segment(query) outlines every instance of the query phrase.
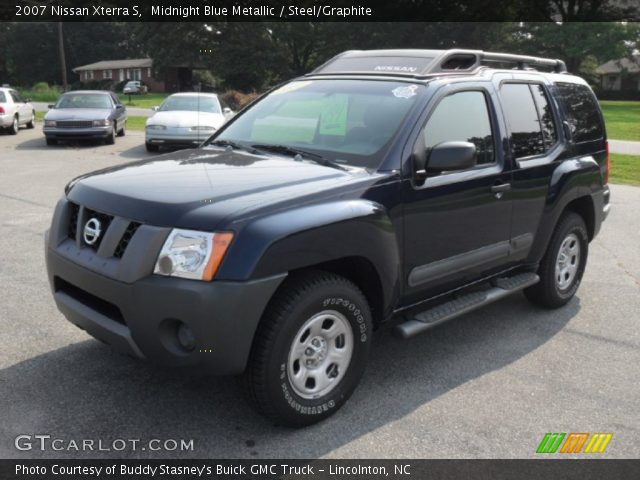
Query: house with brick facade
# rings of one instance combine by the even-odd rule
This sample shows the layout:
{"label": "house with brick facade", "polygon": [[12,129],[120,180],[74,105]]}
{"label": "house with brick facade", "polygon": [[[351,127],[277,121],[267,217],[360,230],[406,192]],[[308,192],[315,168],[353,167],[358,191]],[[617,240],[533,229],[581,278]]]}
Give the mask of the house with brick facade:
{"label": "house with brick facade", "polygon": [[153,66],[153,61],[149,58],[144,58],[140,59],[112,60],[102,61],[78,67],[73,69],[74,73],[78,74],[81,82],[109,80],[112,87],[121,82],[127,80],[140,80],[147,84],[149,91],[161,92],[165,91],[165,81],[154,77]]}
{"label": "house with brick facade", "polygon": [[634,57],[611,60],[599,66],[596,71],[600,77],[600,86],[603,91],[617,91],[640,92],[640,55],[634,55]]}

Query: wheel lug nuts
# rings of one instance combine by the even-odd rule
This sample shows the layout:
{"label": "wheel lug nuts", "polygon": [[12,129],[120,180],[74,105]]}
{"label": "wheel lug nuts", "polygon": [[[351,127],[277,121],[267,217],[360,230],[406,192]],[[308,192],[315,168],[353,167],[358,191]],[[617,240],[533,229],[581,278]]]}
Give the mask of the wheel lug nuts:
{"label": "wheel lug nuts", "polygon": [[313,355],[314,351],[310,348],[308,348],[305,350],[305,354],[308,356],[309,356]]}

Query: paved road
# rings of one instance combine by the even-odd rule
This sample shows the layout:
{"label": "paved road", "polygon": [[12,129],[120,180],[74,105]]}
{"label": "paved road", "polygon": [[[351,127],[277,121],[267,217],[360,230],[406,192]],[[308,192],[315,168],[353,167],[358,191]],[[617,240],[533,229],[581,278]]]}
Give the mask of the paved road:
{"label": "paved road", "polygon": [[609,140],[609,147],[611,152],[614,153],[632,155],[640,155],[640,141]]}
{"label": "paved road", "polygon": [[[139,116],[150,117],[154,113],[151,109],[147,108],[127,107],[127,111],[129,115],[134,116]],[[48,109],[48,104],[41,102],[32,102],[35,110],[39,112],[46,112]]]}
{"label": "paved road", "polygon": [[[289,457],[374,458],[531,457],[545,432],[614,432],[604,458],[640,457],[640,248],[640,188],[613,185],[612,212],[600,236],[591,244],[589,266],[577,297],[564,309],[549,311],[532,308],[520,294],[470,314],[404,343],[381,331],[375,338],[370,366],[359,389],[339,413],[320,425],[298,431],[271,426],[242,401],[233,379],[185,377],[174,371],[164,371],[116,354],[64,320],[54,306],[44,273],[43,238],[55,204],[67,180],[86,171],[147,157],[140,134],[131,133],[112,146],[93,145],[45,147],[40,132],[21,130],[18,136],[0,135],[0,253],[0,393],[0,457],[182,457],[285,458]],[[18,452],[12,444],[18,434],[48,434],[65,440],[102,439],[108,444],[115,439],[194,439],[194,452],[162,454],[147,452]]]}

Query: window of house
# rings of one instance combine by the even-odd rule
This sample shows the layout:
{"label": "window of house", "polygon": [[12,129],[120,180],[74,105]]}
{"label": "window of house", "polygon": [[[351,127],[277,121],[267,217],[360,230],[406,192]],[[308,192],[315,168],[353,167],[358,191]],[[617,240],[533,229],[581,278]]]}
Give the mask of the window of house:
{"label": "window of house", "polygon": [[518,84],[502,84],[500,91],[501,102],[505,116],[510,128],[513,153],[516,159],[543,154],[547,150],[536,105],[529,84],[522,83]]}
{"label": "window of house", "polygon": [[137,68],[136,69],[132,69],[132,75],[131,79],[133,80],[137,80],[137,81],[141,80],[141,69]]}
{"label": "window of house", "polygon": [[423,131],[427,155],[431,148],[443,142],[452,141],[464,141],[476,144],[477,164],[488,164],[494,162],[494,142],[487,102],[484,92],[478,91],[463,91],[448,96],[441,100],[429,119]]}
{"label": "window of house", "polygon": [[151,73],[151,68],[149,68],[151,67],[147,68],[147,77],[150,78],[151,78],[152,74]]}
{"label": "window of house", "polygon": [[112,70],[108,69],[103,71],[103,78],[106,79],[112,79]]}
{"label": "window of house", "polygon": [[124,81],[125,79],[124,73],[124,69],[119,69],[119,79],[120,81]]}

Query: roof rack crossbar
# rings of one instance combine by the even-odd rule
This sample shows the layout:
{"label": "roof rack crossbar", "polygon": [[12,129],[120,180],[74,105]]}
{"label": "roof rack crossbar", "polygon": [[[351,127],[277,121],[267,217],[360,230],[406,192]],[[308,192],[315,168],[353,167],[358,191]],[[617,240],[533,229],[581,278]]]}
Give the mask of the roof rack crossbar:
{"label": "roof rack crossbar", "polygon": [[[482,67],[486,67],[483,62],[488,63],[492,62],[515,65],[515,69],[526,70],[538,67],[546,67],[557,73],[566,73],[567,69],[563,60],[505,53],[487,52],[480,50],[460,49],[438,50],[410,50],[403,50],[346,51],[332,58],[314,70],[311,74],[328,74],[357,73],[353,69],[347,68],[335,70],[331,69],[325,70],[337,60],[356,58],[378,57],[383,58],[395,57],[400,59],[408,57],[423,57],[430,62],[420,69],[411,68],[406,70],[396,69],[384,73],[392,72],[396,75],[420,78],[445,73],[472,73]],[[373,71],[362,71],[361,74],[373,74]],[[375,71],[376,75],[383,72]]]}

